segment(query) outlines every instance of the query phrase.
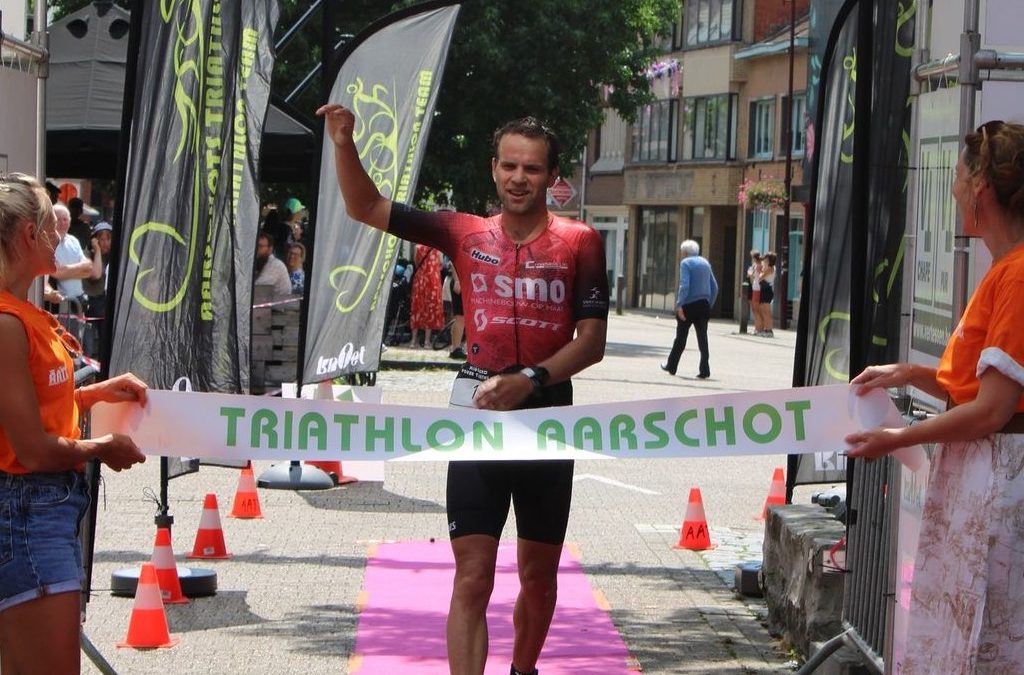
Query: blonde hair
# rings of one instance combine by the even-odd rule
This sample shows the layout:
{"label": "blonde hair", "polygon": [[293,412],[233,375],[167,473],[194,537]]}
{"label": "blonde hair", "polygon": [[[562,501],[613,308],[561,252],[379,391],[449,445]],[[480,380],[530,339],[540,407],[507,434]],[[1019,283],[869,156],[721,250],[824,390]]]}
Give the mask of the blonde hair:
{"label": "blonde hair", "polygon": [[5,280],[9,264],[15,254],[13,246],[18,226],[25,221],[34,222],[34,232],[38,233],[45,224],[52,213],[52,205],[45,190],[36,178],[27,174],[19,173],[0,173],[0,280]]}

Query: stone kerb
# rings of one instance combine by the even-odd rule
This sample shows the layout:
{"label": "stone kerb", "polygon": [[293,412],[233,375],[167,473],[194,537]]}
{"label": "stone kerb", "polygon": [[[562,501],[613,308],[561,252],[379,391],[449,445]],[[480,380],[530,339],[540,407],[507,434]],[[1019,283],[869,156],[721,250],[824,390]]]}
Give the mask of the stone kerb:
{"label": "stone kerb", "polygon": [[764,596],[768,609],[768,627],[771,634],[782,639],[802,654],[809,654],[812,642],[826,640],[840,634],[844,587],[844,574],[822,563],[828,560],[829,550],[845,535],[845,526],[819,505],[784,505],[770,507],[765,528],[762,571]]}

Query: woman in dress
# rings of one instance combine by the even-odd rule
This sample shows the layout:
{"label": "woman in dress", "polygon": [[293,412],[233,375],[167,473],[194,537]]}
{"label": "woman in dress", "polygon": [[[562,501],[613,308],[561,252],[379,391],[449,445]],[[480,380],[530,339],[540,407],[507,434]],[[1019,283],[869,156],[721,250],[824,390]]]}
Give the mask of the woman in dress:
{"label": "woman in dress", "polygon": [[432,332],[441,330],[444,326],[445,320],[443,305],[441,283],[441,256],[440,251],[421,244],[416,246],[414,257],[415,270],[413,275],[410,327],[412,333],[411,348],[419,347],[418,332],[423,331],[425,335],[423,344],[428,347],[432,344]]}
{"label": "woman in dress", "polygon": [[933,457],[913,577],[907,655],[901,666],[903,675],[937,673],[1020,673],[1024,658],[1024,414],[1024,333],[1019,326],[1024,304],[1024,125],[990,121],[966,137],[952,189],[967,235],[982,239],[994,262],[971,299],[936,368],[915,364],[872,365],[851,381],[862,393],[868,389],[913,386],[951,403],[946,412],[906,428],[869,430],[849,435],[850,456],[874,459],[902,447],[925,443],[939,444]]}
{"label": "woman in dress", "polygon": [[0,174],[0,351],[4,356],[3,385],[0,389],[0,671],[7,673],[79,673],[80,595],[83,578],[82,554],[78,538],[79,522],[89,502],[83,471],[86,461],[96,458],[118,472],[146,459],[129,437],[117,434],[81,440],[78,416],[97,402],[145,401],[146,386],[130,373],[75,390],[72,358],[82,347],[65,331],[53,316],[29,302],[29,290],[35,278],[55,271],[54,249],[59,241],[53,208],[45,190],[34,178],[21,174]]}

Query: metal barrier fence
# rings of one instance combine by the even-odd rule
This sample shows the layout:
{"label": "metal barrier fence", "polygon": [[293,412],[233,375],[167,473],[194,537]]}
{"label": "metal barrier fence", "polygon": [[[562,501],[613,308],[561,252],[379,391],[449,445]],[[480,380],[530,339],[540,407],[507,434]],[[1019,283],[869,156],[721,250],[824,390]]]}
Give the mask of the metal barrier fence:
{"label": "metal barrier fence", "polygon": [[831,639],[798,671],[798,675],[813,673],[833,653],[845,644],[862,653],[866,667],[883,674],[892,598],[894,594],[892,568],[892,542],[898,513],[897,500],[900,464],[889,456],[872,462],[859,461],[848,464],[846,576],[842,617],[843,633]]}

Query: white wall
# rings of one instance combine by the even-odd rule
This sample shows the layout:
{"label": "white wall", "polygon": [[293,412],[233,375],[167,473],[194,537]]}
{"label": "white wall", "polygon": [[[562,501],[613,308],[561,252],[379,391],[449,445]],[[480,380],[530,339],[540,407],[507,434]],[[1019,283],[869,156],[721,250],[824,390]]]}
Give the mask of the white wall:
{"label": "white wall", "polygon": [[1024,33],[1021,29],[1024,24],[1024,4],[1019,0],[982,0],[980,22],[983,47],[1008,51],[1020,51],[1024,41]]}
{"label": "white wall", "polygon": [[4,92],[0,99],[0,171],[20,171],[33,174],[38,173],[35,165],[36,119],[36,79],[34,75],[21,72],[0,66],[0,92]]}
{"label": "white wall", "polygon": [[3,15],[3,22],[2,29],[5,34],[10,35],[23,41],[27,41],[25,31],[28,14],[27,0],[0,0],[0,9]]}

